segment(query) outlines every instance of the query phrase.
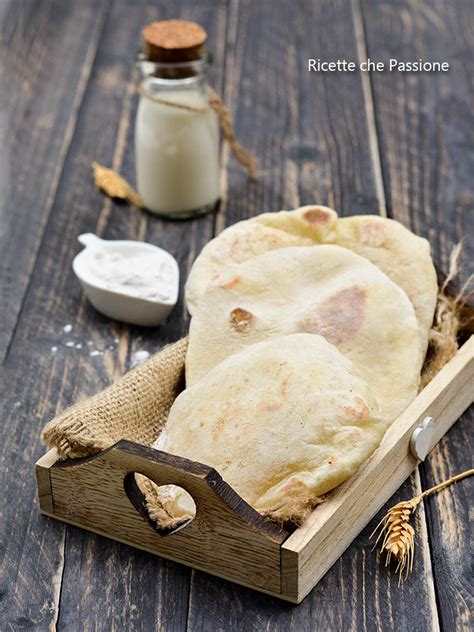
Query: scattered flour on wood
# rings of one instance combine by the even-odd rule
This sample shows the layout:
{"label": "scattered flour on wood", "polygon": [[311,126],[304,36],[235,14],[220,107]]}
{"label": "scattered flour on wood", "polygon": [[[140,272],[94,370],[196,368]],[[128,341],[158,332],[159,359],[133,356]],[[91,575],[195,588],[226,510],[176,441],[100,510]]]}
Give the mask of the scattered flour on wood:
{"label": "scattered flour on wood", "polygon": [[130,368],[134,368],[149,358],[150,354],[148,351],[144,350],[139,350],[135,352],[131,355],[130,362]]}
{"label": "scattered flour on wood", "polygon": [[[104,355],[104,351],[115,351],[118,347],[120,341],[118,337],[114,337],[113,343],[108,342],[104,342],[104,348],[95,348],[95,344],[93,340],[89,340],[83,342],[75,340],[63,340],[59,341],[62,348],[66,347],[69,349],[82,350],[85,346],[89,352],[89,356],[95,357]],[[73,327],[71,324],[67,324],[62,327],[62,330],[66,333],[71,333]],[[56,345],[50,347],[50,353],[55,354],[59,351],[59,347],[57,343]],[[143,353],[148,354],[142,359],[137,360],[137,364],[150,355],[146,352]]]}

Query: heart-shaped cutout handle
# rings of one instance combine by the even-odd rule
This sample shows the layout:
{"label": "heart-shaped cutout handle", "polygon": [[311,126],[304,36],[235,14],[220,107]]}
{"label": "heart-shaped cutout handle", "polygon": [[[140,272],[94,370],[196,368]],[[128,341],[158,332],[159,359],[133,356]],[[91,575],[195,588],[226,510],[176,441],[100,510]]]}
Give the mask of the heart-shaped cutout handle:
{"label": "heart-shaped cutout handle", "polygon": [[434,421],[432,417],[426,417],[418,427],[413,431],[410,442],[410,448],[413,455],[420,461],[424,461],[431,448],[431,444],[434,432]]}
{"label": "heart-shaped cutout handle", "polygon": [[[171,484],[159,486],[150,479],[142,474],[138,480],[135,471],[126,475],[124,481],[124,489],[127,496],[133,506],[155,531],[161,536],[171,535],[186,527],[194,518],[196,513],[196,506],[194,500],[186,490],[179,486]],[[185,515],[180,518],[178,514],[174,517],[170,511],[170,507],[177,507],[183,514],[183,506]]]}

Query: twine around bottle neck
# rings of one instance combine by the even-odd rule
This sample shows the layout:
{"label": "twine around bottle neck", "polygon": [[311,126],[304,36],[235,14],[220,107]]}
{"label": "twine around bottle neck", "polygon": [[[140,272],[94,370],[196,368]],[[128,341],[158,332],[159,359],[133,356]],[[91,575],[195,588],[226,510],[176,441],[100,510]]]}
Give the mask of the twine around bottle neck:
{"label": "twine around bottle neck", "polygon": [[208,105],[201,107],[193,106],[181,103],[178,103],[147,93],[141,83],[138,88],[138,93],[142,97],[164,106],[171,107],[197,113],[205,113],[211,109],[215,111],[218,118],[220,130],[224,138],[228,142],[234,156],[241,165],[245,168],[252,179],[256,179],[257,167],[256,157],[236,140],[231,113],[214,90],[210,86],[208,89]]}

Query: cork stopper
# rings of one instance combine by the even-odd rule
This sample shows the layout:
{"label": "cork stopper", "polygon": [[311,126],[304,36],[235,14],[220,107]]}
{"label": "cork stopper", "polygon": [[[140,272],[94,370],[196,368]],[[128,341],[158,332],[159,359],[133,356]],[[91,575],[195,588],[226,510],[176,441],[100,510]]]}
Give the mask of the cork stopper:
{"label": "cork stopper", "polygon": [[146,56],[149,61],[167,63],[174,63],[192,61],[202,57],[204,45],[207,38],[206,32],[201,26],[194,22],[189,21],[172,19],[172,20],[155,21],[145,26],[143,30],[143,36]]}

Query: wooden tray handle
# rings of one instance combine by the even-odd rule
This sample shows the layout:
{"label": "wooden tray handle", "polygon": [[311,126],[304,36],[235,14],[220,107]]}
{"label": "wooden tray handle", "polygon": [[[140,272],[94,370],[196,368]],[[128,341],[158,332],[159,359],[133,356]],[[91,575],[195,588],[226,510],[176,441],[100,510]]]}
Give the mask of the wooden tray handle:
{"label": "wooden tray handle", "polygon": [[[282,543],[289,534],[254,510],[232,489],[227,485],[213,468],[128,441],[123,440],[91,457],[60,462],[56,452],[52,449],[37,462],[36,469],[41,511],[45,514],[135,547],[273,594],[281,594],[280,556]],[[196,505],[196,515],[186,526],[165,537],[147,523],[148,517],[143,514],[127,493],[125,486],[134,473],[142,474],[158,485],[173,484],[183,488],[192,496]]]}
{"label": "wooden tray handle", "polygon": [[[91,457],[54,463],[53,470],[80,470],[86,468],[104,469],[117,495],[119,486],[129,502],[156,530],[156,524],[150,518],[144,502],[144,497],[135,480],[133,474],[137,473],[147,477],[157,485],[175,485],[181,487],[190,494],[196,504],[196,514],[193,520],[181,525],[179,529],[204,531],[217,530],[225,524],[258,533],[271,540],[280,543],[289,535],[277,525],[262,516],[242,499],[221,477],[216,470],[206,465],[125,440],[121,440],[109,448]],[[164,530],[157,529],[161,536],[176,533],[178,529]]]}

